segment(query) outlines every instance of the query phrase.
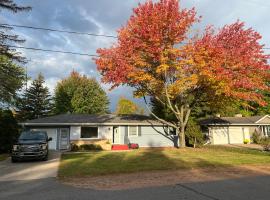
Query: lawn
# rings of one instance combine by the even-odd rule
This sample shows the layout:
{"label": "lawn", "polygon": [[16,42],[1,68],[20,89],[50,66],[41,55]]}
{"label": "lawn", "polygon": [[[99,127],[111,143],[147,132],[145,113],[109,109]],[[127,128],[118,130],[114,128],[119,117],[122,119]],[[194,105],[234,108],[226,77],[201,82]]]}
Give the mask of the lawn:
{"label": "lawn", "polygon": [[59,177],[73,177],[94,176],[110,174],[129,173],[141,171],[162,170],[170,170],[185,169],[209,167],[226,167],[235,166],[243,164],[270,164],[270,154],[267,152],[262,152],[258,150],[254,150],[243,148],[238,148],[215,146],[209,146],[204,148],[196,149],[189,148],[183,149],[145,149],[123,152],[114,152],[106,151],[85,153],[67,154],[63,154],[61,160],[59,171]]}
{"label": "lawn", "polygon": [[7,159],[8,155],[9,154],[0,154],[0,161],[2,161],[6,159]]}

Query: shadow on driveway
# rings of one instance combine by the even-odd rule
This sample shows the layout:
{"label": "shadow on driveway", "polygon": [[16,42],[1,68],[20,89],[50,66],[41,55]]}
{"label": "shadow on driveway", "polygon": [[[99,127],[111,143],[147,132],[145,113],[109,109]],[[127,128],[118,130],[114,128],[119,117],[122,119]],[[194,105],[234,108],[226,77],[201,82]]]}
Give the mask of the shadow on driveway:
{"label": "shadow on driveway", "polygon": [[8,159],[7,159],[1,162],[0,163],[0,185],[2,181],[9,181],[26,180],[39,179],[51,177],[56,177],[57,175],[60,158],[60,152],[54,151],[50,151],[49,153],[49,157],[48,161],[24,161],[16,163],[12,163],[9,157]]}

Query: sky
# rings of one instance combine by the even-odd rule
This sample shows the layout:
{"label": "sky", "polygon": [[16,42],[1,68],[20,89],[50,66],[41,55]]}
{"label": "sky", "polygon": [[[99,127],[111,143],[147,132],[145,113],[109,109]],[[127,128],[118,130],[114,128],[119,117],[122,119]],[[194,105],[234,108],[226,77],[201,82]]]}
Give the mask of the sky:
{"label": "sky", "polygon": [[[15,14],[5,11],[0,12],[0,22],[3,23],[48,28],[90,33],[112,35],[117,35],[117,30],[126,23],[132,12],[132,8],[136,7],[138,3],[142,3],[146,0],[47,0],[43,1],[33,0],[15,0],[16,4],[31,6],[33,11]],[[180,0],[181,8],[190,8],[195,7],[199,16],[202,16],[202,22],[193,27],[193,31],[201,30],[206,26],[210,24],[218,28],[234,22],[238,19],[245,22],[247,27],[251,27],[257,31],[262,35],[261,43],[266,45],[266,47],[270,47],[270,2],[263,0]],[[58,81],[68,76],[73,69],[80,73],[90,77],[94,77],[100,82],[101,77],[97,70],[94,62],[91,57],[85,56],[33,51],[20,49],[19,51],[28,59],[28,63],[23,67],[27,67],[28,76],[35,78],[40,72],[45,76],[46,84],[53,95],[54,88]],[[113,38],[97,37],[82,35],[77,35],[20,28],[13,28],[12,33],[20,35],[21,38],[27,41],[20,46],[84,53],[91,54],[96,54],[96,48],[110,47],[116,40]],[[145,108],[143,99],[133,99],[132,87],[122,86],[110,91],[110,85],[101,83],[102,86],[106,91],[110,99],[110,110],[114,112],[119,97],[123,96],[132,100]],[[270,50],[267,50],[270,54]]]}

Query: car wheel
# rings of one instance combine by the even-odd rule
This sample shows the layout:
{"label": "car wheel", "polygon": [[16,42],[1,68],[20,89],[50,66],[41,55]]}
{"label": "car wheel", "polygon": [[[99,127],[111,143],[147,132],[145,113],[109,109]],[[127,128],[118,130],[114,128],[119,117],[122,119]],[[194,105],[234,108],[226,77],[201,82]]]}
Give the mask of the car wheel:
{"label": "car wheel", "polygon": [[14,163],[18,162],[18,160],[16,158],[12,157],[11,158],[11,162]]}
{"label": "car wheel", "polygon": [[46,161],[48,160],[48,152],[47,155],[41,160]]}

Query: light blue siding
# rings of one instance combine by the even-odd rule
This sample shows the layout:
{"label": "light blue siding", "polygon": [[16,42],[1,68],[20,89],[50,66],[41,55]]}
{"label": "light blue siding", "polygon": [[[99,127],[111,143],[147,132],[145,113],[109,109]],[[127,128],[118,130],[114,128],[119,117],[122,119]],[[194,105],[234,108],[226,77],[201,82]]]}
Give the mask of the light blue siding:
{"label": "light blue siding", "polygon": [[166,129],[162,126],[138,126],[138,136],[128,136],[128,126],[122,126],[120,127],[121,135],[121,144],[136,143],[141,147],[173,147],[175,146],[174,142],[175,140],[177,144],[177,138],[173,136],[169,136]]}

